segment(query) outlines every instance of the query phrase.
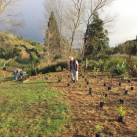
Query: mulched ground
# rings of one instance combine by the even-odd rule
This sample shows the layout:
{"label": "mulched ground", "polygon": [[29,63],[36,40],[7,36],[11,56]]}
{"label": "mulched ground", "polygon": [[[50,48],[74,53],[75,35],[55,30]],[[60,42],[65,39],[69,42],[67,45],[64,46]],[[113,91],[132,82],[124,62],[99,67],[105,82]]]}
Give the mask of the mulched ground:
{"label": "mulched ground", "polygon": [[[85,80],[85,79],[80,76],[81,73],[79,71],[79,81],[76,83],[70,83],[71,82],[70,77],[69,80],[67,76],[71,74],[67,71],[63,71],[63,72],[54,73],[49,77],[47,78],[51,79],[55,79],[55,81],[53,82],[48,83],[48,88],[54,89],[64,93],[64,100],[67,100],[74,114],[70,118],[71,122],[72,123],[64,128],[66,129],[61,131],[63,132],[57,134],[57,137],[93,137],[96,135],[93,131],[94,126],[99,125],[105,127],[101,130],[102,132],[104,137],[137,137],[137,91],[136,93],[137,85],[137,80],[136,78],[132,78],[132,83],[128,83],[127,79],[121,81],[122,85],[120,87],[119,84],[119,80],[116,78],[113,79],[114,84],[112,86],[112,90],[108,91],[108,86],[110,86],[110,79],[106,80],[107,84],[105,88],[104,85],[104,80],[100,79],[106,75],[110,75],[108,73],[104,73],[104,74],[99,76],[96,78],[94,78],[92,72],[87,72],[90,77],[90,83],[88,86]],[[123,96],[125,100],[124,106],[126,107],[127,111],[126,115],[123,123],[119,122],[118,121],[118,113],[115,108],[120,106],[120,101],[121,96]],[[43,76],[35,76],[31,78],[33,79],[45,79],[45,75],[41,75]],[[58,76],[63,74],[63,78],[61,82],[58,82]],[[89,88],[92,88],[93,94],[93,96],[89,95]],[[105,103],[103,107],[104,108],[100,108],[100,101],[102,101]],[[103,99],[102,94],[103,96],[108,93],[110,98],[104,98]],[[125,89],[129,91],[129,95],[125,95]],[[134,86],[134,90],[131,90],[131,86]],[[67,85],[69,82],[70,86],[69,88]],[[82,87],[79,86],[82,85]]]}
{"label": "mulched ground", "polygon": [[[108,87],[110,84],[110,79],[107,80],[107,84],[105,88],[104,85],[104,80],[101,80],[101,78],[108,74],[109,75],[108,73],[104,73],[103,76],[99,76],[96,78],[94,78],[92,72],[87,72],[90,77],[90,83],[88,86],[85,80],[85,79],[80,76],[81,73],[79,71],[79,82],[77,83],[70,83],[70,87],[67,86],[67,82],[68,84],[70,80],[70,77],[68,81],[68,76],[71,73],[67,72],[58,72],[60,73],[55,73],[48,79],[53,78],[57,80],[53,82],[48,84],[48,87],[52,89],[58,90],[65,93],[64,99],[68,101],[74,114],[71,118],[72,123],[64,130],[59,134],[56,136],[65,137],[92,137],[96,135],[93,131],[94,126],[98,125],[103,126],[102,132],[104,137],[111,137],[109,136],[118,137],[137,137],[137,96],[136,92],[137,86],[136,78],[132,78],[132,83],[128,83],[127,79],[121,81],[122,85],[120,87],[119,84],[119,80],[115,78],[113,80],[114,84],[112,86],[112,90],[108,92]],[[124,106],[127,108],[127,114],[126,112],[124,123],[118,122],[118,113],[115,108],[120,106],[120,100],[121,96],[123,96],[125,100]],[[59,75],[63,75],[63,79],[59,84],[58,80]],[[104,96],[107,92],[109,94],[109,98],[107,99],[102,97],[102,93]],[[106,102],[103,108],[100,108],[100,101]],[[89,95],[89,88],[92,88],[93,94],[93,96]],[[125,95],[125,89],[129,91],[129,95]],[[131,91],[131,86],[134,86],[134,90]],[[82,88],[78,87],[82,84]],[[54,76],[57,75],[56,77]]]}

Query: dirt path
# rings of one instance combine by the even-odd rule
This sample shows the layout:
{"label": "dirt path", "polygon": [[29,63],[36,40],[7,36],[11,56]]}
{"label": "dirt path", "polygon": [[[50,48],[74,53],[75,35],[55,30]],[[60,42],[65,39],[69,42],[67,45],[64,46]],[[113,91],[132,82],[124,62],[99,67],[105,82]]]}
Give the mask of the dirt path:
{"label": "dirt path", "polygon": [[[54,82],[49,84],[48,87],[49,88],[61,91],[65,94],[64,99],[67,100],[74,114],[71,118],[72,123],[64,130],[59,134],[56,136],[63,137],[93,137],[96,135],[93,131],[93,127],[97,125],[103,126],[104,128],[102,131],[104,137],[111,137],[109,136],[118,137],[137,137],[137,108],[136,106],[137,102],[136,91],[131,91],[128,96],[123,97],[128,101],[125,101],[125,106],[128,108],[124,124],[117,121],[118,117],[117,118],[118,114],[114,106],[120,107],[120,94],[123,94],[125,86],[127,86],[127,89],[130,90],[132,84],[126,82],[122,82],[122,86],[120,87],[117,85],[119,84],[118,80],[114,79],[114,86],[113,84],[112,89],[109,93],[109,100],[105,99],[101,99],[102,94],[107,92],[108,85],[107,83],[107,87],[103,87],[103,82],[101,79],[101,77],[95,78],[92,77],[92,72],[88,73],[91,77],[91,81],[89,85],[87,85],[85,79],[80,76],[79,77],[79,82],[77,83],[71,83],[69,88],[67,85],[67,81],[69,73],[65,72],[55,73],[51,76],[51,78],[55,78],[57,80]],[[64,75],[62,80],[61,83],[58,83],[58,78],[54,76],[57,74],[58,75],[62,74]],[[100,109],[100,101],[104,101],[105,103],[104,107]],[[89,95],[89,88],[91,87],[93,91],[93,96]],[[137,85],[135,81],[133,81],[132,86],[133,84],[136,88],[137,86]],[[82,85],[82,88],[79,87],[79,85]]]}

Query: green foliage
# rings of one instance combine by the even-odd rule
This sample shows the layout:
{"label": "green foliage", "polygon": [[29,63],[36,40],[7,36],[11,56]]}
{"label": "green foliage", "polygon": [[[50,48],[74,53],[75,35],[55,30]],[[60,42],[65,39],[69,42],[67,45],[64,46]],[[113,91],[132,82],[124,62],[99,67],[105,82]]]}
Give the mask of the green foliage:
{"label": "green foliage", "polygon": [[11,63],[9,62],[4,65],[6,66],[11,66]]}
{"label": "green foliage", "polygon": [[107,80],[108,78],[108,76],[105,76],[104,79]]}
{"label": "green foliage", "polygon": [[122,65],[116,64],[118,65],[114,66],[112,71],[114,72],[112,73],[115,73],[119,75],[124,74],[127,70],[126,65],[125,67],[124,61]]}
{"label": "green foliage", "polygon": [[108,66],[109,62],[109,60],[107,59],[101,59],[99,60],[100,66],[100,70],[103,71],[107,71]]}
{"label": "green foliage", "polygon": [[127,112],[122,104],[121,105],[120,107],[115,107],[116,109],[119,113],[122,118],[126,113]]}
{"label": "green foliage", "polygon": [[137,65],[137,56],[132,56],[131,60],[134,65]]}
{"label": "green foliage", "polygon": [[95,66],[94,68],[93,73],[94,76],[98,76],[100,74],[99,69],[98,70]]}
{"label": "green foliage", "polygon": [[116,57],[118,58],[113,58],[113,57],[109,59],[109,62],[108,67],[111,68],[112,66],[116,66],[118,64],[122,65],[123,63],[124,61],[125,63],[125,66],[128,67],[128,65],[127,61],[125,61],[125,59],[121,57],[122,58]]}
{"label": "green foliage", "polygon": [[23,41],[26,42],[27,41],[24,37]]}
{"label": "green foliage", "polygon": [[63,77],[63,75],[60,75],[59,78],[60,81]]}
{"label": "green foliage", "polygon": [[18,56],[20,56],[20,52],[23,50],[20,49],[15,47],[13,50],[13,57]]}
{"label": "green foliage", "polygon": [[61,56],[60,55],[56,55],[54,58],[54,60],[61,58]]}
{"label": "green foliage", "polygon": [[130,61],[129,64],[129,74],[134,77],[136,77],[137,75],[137,66],[136,68],[137,65],[134,65],[133,61]]}
{"label": "green foliage", "polygon": [[104,24],[103,20],[100,19],[97,12],[93,15],[93,20],[91,24],[90,23],[88,27],[87,25],[86,35],[87,39],[86,43],[87,41],[87,45],[85,47],[86,50],[85,55],[87,57],[92,54],[93,56],[93,57],[99,53],[100,53],[109,48],[109,43],[108,45],[109,39],[107,36],[108,34],[107,30],[104,31],[103,24]]}
{"label": "green foliage", "polygon": [[18,41],[19,40],[23,40],[23,37],[21,36],[17,36]]}
{"label": "green foliage", "polygon": [[87,73],[86,74],[85,72],[84,77],[87,77]]}
{"label": "green foliage", "polygon": [[31,39],[27,39],[27,42],[30,44],[34,43],[33,42],[33,40]]}
{"label": "green foliage", "polygon": [[32,62],[36,62],[36,61],[38,58],[35,54],[31,54],[31,58]]}
{"label": "green foliage", "polygon": [[20,46],[17,44],[15,44],[16,49],[18,47]]}
{"label": "green foliage", "polygon": [[99,62],[94,60],[88,60],[88,64],[87,68],[90,69],[88,68],[94,69],[94,67],[99,67]]}
{"label": "green foliage", "polygon": [[94,127],[93,130],[95,132],[96,132],[100,131],[103,127],[104,126],[100,126],[98,125]]}
{"label": "green foliage", "polygon": [[125,54],[132,55],[136,55],[137,51],[137,41],[130,40],[129,42],[129,40],[123,43],[118,44],[114,49],[114,52],[117,53]]}
{"label": "green foliage", "polygon": [[38,75],[42,75],[42,72],[39,72]]}
{"label": "green foliage", "polygon": [[61,66],[59,66],[55,68],[57,73],[59,71],[61,70]]}
{"label": "green foliage", "polygon": [[0,68],[4,65],[5,59],[0,59]]}

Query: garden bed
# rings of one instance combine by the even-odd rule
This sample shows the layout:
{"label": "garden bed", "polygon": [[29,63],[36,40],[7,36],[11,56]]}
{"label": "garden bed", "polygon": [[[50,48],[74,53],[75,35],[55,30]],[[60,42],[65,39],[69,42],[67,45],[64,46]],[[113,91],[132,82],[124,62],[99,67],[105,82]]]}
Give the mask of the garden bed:
{"label": "garden bed", "polygon": [[[62,131],[58,136],[63,137],[68,136],[72,136],[72,137],[80,135],[90,137],[96,135],[93,131],[94,126],[99,125],[104,127],[102,131],[103,136],[108,137],[112,136],[116,137],[137,136],[137,108],[136,104],[137,96],[136,91],[137,87],[136,78],[131,78],[132,82],[133,83],[128,83],[128,81],[126,80],[121,80],[121,86],[119,86],[119,79],[114,77],[113,80],[112,91],[111,89],[108,93],[108,88],[110,85],[110,79],[106,79],[106,86],[105,88],[103,84],[104,82],[105,81],[100,79],[105,76],[106,75],[110,75],[110,73],[103,73],[103,76],[101,74],[95,78],[94,79],[93,74],[92,72],[88,72],[88,76],[90,76],[90,84],[87,85],[87,83],[84,78],[81,77],[79,72],[79,81],[76,83],[71,83],[67,76],[71,74],[67,72],[58,72],[60,73],[56,73],[52,74],[49,78],[53,78],[57,79],[53,82],[48,84],[48,87],[52,89],[59,90],[59,91],[64,93],[65,94],[64,99],[68,101],[75,116],[70,118],[72,122],[68,127],[67,125],[66,130]],[[126,107],[127,112],[125,116],[125,119],[123,123],[119,122],[118,121],[118,113],[114,106],[119,107],[120,107],[120,99],[123,97],[125,100],[124,107]],[[59,83],[58,81],[58,77],[59,75],[63,75],[63,79]],[[102,93],[105,97],[105,94],[109,94],[109,98],[102,98]],[[89,88],[92,88],[92,93],[93,91],[92,97],[89,93]],[[104,102],[104,105],[101,109],[100,104],[101,100],[102,101]],[[125,87],[127,91],[128,89],[130,94],[126,95],[125,94]],[[134,86],[134,90],[131,90],[131,86]],[[67,86],[68,82],[70,83],[70,86]],[[80,89],[80,85],[82,86]],[[56,77],[54,76],[57,75]]]}

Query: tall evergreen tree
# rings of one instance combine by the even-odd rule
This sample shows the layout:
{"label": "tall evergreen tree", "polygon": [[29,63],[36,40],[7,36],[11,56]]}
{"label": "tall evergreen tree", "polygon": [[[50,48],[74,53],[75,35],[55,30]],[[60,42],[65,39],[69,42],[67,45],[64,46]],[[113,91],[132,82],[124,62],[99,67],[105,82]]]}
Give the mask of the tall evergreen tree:
{"label": "tall evergreen tree", "polygon": [[108,33],[108,31],[106,30],[104,30],[103,26],[103,22],[99,17],[97,12],[96,12],[93,17],[93,19],[92,23],[87,26],[87,29],[85,34],[86,38],[85,53],[85,57],[90,57],[88,56],[93,55],[93,58],[95,54],[96,56],[99,52],[103,52],[105,50],[103,49],[108,49],[109,47],[109,38],[107,37]]}
{"label": "tall evergreen tree", "polygon": [[55,17],[54,12],[51,12],[51,13],[48,24],[48,29],[46,30],[46,34],[45,43],[44,43],[46,51],[48,56],[48,60],[50,60],[54,58],[58,53],[59,55],[59,49],[60,39],[59,41],[60,37],[59,31]]}
{"label": "tall evergreen tree", "polygon": [[47,54],[45,55],[47,55],[48,63],[53,60],[61,57],[66,57],[68,54],[67,49],[69,49],[69,44],[66,38],[59,33],[59,31],[58,27],[54,13],[55,12],[51,12],[50,19],[49,17],[48,27],[46,31],[46,38],[44,39],[45,41],[44,46],[45,44],[45,50]]}

